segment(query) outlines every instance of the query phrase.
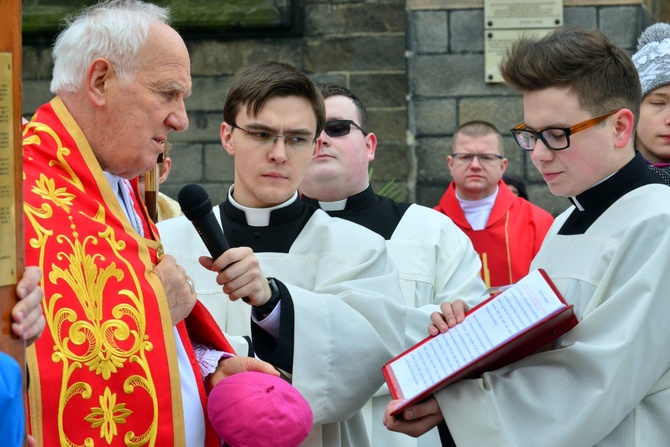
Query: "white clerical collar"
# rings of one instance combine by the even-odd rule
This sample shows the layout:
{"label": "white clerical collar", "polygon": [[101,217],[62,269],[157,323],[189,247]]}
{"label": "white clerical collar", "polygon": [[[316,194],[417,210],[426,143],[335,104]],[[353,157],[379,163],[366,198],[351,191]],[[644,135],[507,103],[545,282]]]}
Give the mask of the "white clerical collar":
{"label": "white clerical collar", "polygon": [[271,211],[286,207],[292,203],[297,199],[297,192],[288,200],[278,205],[267,208],[252,208],[244,206],[235,201],[233,197],[234,185],[232,185],[229,190],[228,195],[228,199],[231,204],[245,213],[247,224],[254,227],[261,227],[268,226],[270,222]]}
{"label": "white clerical collar", "polygon": [[486,198],[478,200],[468,200],[460,198],[456,193],[456,197],[466,218],[472,229],[476,231],[483,230],[486,226],[492,209],[494,205],[499,191],[497,186],[495,192]]}
{"label": "white clerical collar", "polygon": [[319,207],[326,212],[331,211],[341,211],[345,209],[347,204],[347,199],[331,202],[319,201]]}

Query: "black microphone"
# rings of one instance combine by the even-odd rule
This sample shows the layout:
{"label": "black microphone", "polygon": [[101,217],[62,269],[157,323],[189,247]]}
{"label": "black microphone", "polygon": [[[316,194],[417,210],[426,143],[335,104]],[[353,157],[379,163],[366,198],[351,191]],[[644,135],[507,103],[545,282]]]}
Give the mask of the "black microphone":
{"label": "black microphone", "polygon": [[182,212],[192,223],[208,250],[214,260],[230,248],[225,237],[222,229],[213,212],[213,207],[209,196],[202,186],[195,184],[188,184],[181,189],[178,195],[178,201]]}
{"label": "black microphone", "polygon": [[[209,196],[202,186],[195,184],[188,184],[181,189],[178,195],[178,201],[183,214],[190,220],[203,241],[214,261],[223,253],[230,248],[228,244],[222,229],[217,220],[213,212],[213,207]],[[250,299],[246,296],[241,299],[246,303],[250,303]]]}

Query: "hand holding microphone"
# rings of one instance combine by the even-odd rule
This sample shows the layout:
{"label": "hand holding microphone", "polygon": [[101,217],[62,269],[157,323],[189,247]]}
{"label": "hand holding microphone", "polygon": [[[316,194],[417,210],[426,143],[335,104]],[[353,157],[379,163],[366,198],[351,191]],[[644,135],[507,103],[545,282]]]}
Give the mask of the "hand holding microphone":
{"label": "hand holding microphone", "polygon": [[[198,233],[214,261],[230,248],[220,225],[213,212],[213,208],[210,197],[203,187],[197,184],[188,184],[181,189],[178,195],[178,201],[181,209],[186,218],[191,222]],[[251,302],[247,296],[241,299],[247,303]]]}

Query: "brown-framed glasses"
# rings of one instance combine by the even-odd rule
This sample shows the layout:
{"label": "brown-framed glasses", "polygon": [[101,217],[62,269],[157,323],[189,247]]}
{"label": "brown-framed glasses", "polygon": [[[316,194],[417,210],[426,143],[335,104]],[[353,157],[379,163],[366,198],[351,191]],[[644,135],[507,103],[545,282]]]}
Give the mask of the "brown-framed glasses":
{"label": "brown-framed glasses", "polygon": [[539,131],[535,131],[525,128],[525,123],[521,123],[510,131],[516,142],[521,149],[525,151],[533,151],[538,140],[541,140],[548,149],[553,150],[562,150],[570,147],[570,135],[589,128],[603,121],[621,109],[617,109],[600,116],[581,122],[568,128],[549,128]]}

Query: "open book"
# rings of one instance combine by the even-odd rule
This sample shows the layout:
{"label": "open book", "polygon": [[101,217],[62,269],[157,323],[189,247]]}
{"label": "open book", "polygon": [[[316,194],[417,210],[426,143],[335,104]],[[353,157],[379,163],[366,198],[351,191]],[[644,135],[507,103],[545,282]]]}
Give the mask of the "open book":
{"label": "open book", "polygon": [[464,321],[443,334],[427,338],[387,363],[382,369],[393,399],[408,399],[394,410],[393,415],[435,393],[442,388],[460,379],[478,377],[481,373],[502,367],[537,351],[568,331],[577,324],[572,305],[568,305],[543,270],[539,269],[533,271],[516,283],[499,294],[489,298],[469,311]]}

